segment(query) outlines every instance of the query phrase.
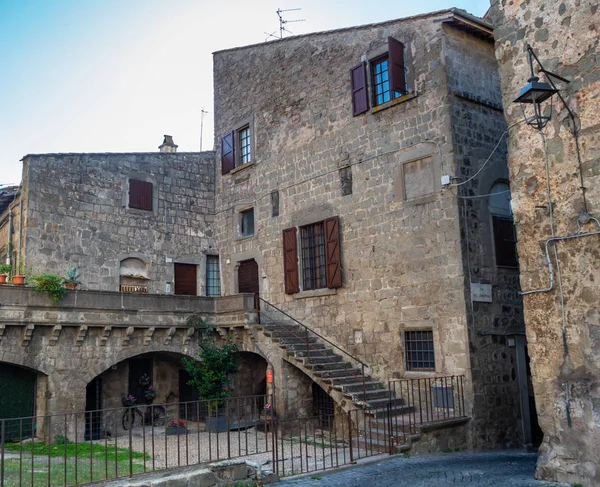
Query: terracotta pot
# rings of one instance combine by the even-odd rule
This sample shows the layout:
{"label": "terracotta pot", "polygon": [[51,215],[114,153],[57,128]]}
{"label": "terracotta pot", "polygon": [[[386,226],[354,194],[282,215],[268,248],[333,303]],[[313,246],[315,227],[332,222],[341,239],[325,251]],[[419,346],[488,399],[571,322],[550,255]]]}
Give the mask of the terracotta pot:
{"label": "terracotta pot", "polygon": [[65,287],[70,290],[72,290],[76,289],[78,285],[77,283],[69,282],[65,282]]}
{"label": "terracotta pot", "polygon": [[14,275],[13,278],[13,284],[16,285],[24,285],[25,277],[24,275]]}
{"label": "terracotta pot", "polygon": [[7,280],[7,275],[5,274],[0,274],[0,284],[5,284]]}

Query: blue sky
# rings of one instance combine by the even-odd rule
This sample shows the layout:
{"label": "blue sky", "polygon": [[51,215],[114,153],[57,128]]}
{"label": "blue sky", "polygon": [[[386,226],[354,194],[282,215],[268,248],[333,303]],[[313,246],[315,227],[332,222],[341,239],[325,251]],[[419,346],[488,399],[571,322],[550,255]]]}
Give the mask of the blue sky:
{"label": "blue sky", "polygon": [[277,8],[302,7],[302,11],[285,14],[289,20],[302,18],[307,22],[287,24],[294,35],[398,18],[456,6],[481,17],[489,6],[489,0],[455,0],[452,4],[439,0],[404,1],[304,0],[270,1],[212,0],[0,0],[0,184],[19,183],[21,176],[21,158],[27,153],[156,151],[164,133],[173,135],[180,151],[197,151],[200,147],[200,114],[202,107],[209,112],[204,121],[203,150],[213,146],[212,99],[212,51],[264,41],[267,33],[278,31]]}

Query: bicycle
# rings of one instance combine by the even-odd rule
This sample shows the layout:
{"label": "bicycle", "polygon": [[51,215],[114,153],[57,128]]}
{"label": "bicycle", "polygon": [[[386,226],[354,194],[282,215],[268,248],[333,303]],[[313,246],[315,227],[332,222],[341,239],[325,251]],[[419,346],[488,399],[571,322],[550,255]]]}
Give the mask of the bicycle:
{"label": "bicycle", "polygon": [[123,414],[122,423],[124,430],[128,430],[129,428],[134,426],[136,414],[139,415],[143,425],[164,426],[166,421],[166,411],[164,407],[160,405],[147,405],[144,414],[139,410],[138,406],[127,407]]}

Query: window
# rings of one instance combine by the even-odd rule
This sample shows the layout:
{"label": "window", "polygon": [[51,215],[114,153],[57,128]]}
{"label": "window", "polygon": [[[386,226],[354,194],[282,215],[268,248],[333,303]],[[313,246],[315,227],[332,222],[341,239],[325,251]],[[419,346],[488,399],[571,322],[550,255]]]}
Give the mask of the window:
{"label": "window", "polygon": [[325,288],[338,288],[342,286],[339,217],[333,217],[325,220],[300,227],[300,243],[301,255],[300,262],[298,262],[297,241],[298,232],[296,227],[283,230],[284,272],[285,294],[294,294],[300,292],[299,266],[302,273],[302,290],[311,290]]}
{"label": "window", "polygon": [[129,179],[129,207],[132,208],[150,211],[153,211],[153,187],[152,183],[133,179]]}
{"label": "window", "polygon": [[433,331],[404,331],[406,370],[435,370],[434,350],[433,335]]}
{"label": "window", "polygon": [[220,274],[219,261],[219,256],[215,255],[207,255],[206,276],[206,296],[221,296]]}
{"label": "window", "polygon": [[234,168],[243,166],[252,162],[252,134],[251,123],[246,123],[228,133],[221,138],[222,175],[226,174],[232,171]]}
{"label": "window", "polygon": [[240,212],[240,233],[242,237],[246,237],[253,236],[255,231],[254,228],[254,210],[255,209],[251,208]]}
{"label": "window", "polygon": [[317,289],[326,287],[325,255],[324,230],[324,222],[314,223],[300,228],[302,265],[302,275],[303,289],[308,290]]}
{"label": "window", "polygon": [[508,184],[503,182],[498,182],[493,185],[490,191],[490,196],[488,202],[488,206],[492,219],[492,223],[494,250],[497,266],[512,267],[518,266],[518,261],[516,245],[516,237],[510,203],[510,189]]}
{"label": "window", "polygon": [[[392,37],[388,37],[387,52],[374,58],[369,61],[371,92],[371,98],[373,107],[384,104],[396,98],[402,97],[408,93],[407,72],[405,60],[405,49],[403,44]],[[368,111],[369,107],[367,92],[367,78],[366,74],[367,64],[363,62],[351,69],[351,83],[353,103],[353,115],[357,116]]]}

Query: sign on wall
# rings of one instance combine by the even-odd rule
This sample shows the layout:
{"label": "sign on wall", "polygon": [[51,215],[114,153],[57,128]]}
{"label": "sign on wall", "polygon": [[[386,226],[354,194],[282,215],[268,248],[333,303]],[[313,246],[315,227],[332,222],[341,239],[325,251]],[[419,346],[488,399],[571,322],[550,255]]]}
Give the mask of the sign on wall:
{"label": "sign on wall", "polygon": [[474,302],[485,302],[492,303],[492,284],[475,283],[471,282],[471,300]]}

